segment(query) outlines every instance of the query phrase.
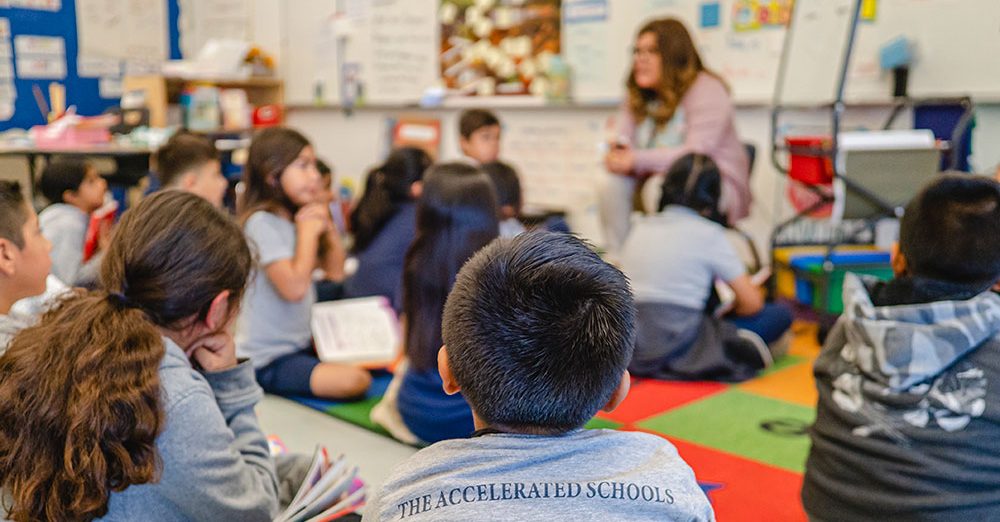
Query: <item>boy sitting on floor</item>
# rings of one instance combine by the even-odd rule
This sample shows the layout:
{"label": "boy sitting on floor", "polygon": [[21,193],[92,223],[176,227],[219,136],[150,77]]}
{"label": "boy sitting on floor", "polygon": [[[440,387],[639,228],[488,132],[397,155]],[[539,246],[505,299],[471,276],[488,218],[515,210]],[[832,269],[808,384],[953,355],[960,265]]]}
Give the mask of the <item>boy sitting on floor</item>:
{"label": "boy sitting on floor", "polygon": [[398,467],[369,506],[369,520],[570,520],[576,517],[615,520],[714,520],[713,511],[690,469],[667,440],[648,434],[582,428],[598,410],[612,411],[625,397],[629,388],[628,367],[635,335],[635,308],[626,278],[581,241],[567,234],[531,233],[494,241],[469,260],[459,273],[443,314],[443,346],[437,360],[446,393],[463,393],[472,410],[476,431],[471,438],[443,441],[422,450]]}
{"label": "boy sitting on floor", "polygon": [[844,284],[844,312],[828,338],[814,368],[819,395],[817,418],[811,432],[812,446],[807,463],[802,495],[804,507],[812,520],[994,520],[1000,511],[1000,385],[1000,297],[991,290],[1000,278],[1000,184],[988,178],[962,175],[945,175],[927,185],[907,207],[901,222],[900,241],[893,257],[894,280],[883,284],[849,274]]}

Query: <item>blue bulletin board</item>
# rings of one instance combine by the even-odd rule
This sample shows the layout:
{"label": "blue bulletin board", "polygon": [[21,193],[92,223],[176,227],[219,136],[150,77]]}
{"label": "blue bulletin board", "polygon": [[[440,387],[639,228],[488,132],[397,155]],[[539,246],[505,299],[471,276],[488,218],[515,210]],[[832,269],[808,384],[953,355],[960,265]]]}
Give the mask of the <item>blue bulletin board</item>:
{"label": "blue bulletin board", "polygon": [[[33,91],[33,85],[38,85],[47,96],[49,83],[54,81],[66,85],[66,106],[75,105],[80,115],[96,115],[119,103],[118,98],[104,98],[100,96],[99,79],[80,77],[77,70],[78,43],[75,0],[62,0],[58,11],[23,8],[0,8],[0,17],[9,20],[12,43],[18,35],[57,36],[65,39],[66,77],[62,80],[36,79],[13,79],[16,90],[15,111],[8,121],[0,121],[0,130],[15,128],[26,128],[45,123],[44,118],[38,107]],[[181,59],[178,25],[179,8],[178,0],[167,0],[167,12],[170,59]],[[13,50],[15,63],[18,59],[17,52]]]}

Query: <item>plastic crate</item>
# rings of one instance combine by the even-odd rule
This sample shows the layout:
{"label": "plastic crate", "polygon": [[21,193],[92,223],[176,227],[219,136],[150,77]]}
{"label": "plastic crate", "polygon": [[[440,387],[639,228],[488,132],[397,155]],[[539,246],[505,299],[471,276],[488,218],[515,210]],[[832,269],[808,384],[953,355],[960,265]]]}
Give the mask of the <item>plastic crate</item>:
{"label": "plastic crate", "polygon": [[848,272],[874,276],[883,280],[890,280],[893,276],[889,253],[884,251],[871,251],[867,252],[850,252],[834,253],[830,259],[834,267],[829,273],[823,269],[824,255],[798,256],[791,260],[790,264],[796,276],[796,299],[801,303],[810,305],[817,310],[837,314],[843,311],[842,289],[845,276]]}
{"label": "plastic crate", "polygon": [[[829,247],[823,246],[785,246],[775,248],[773,253],[774,259],[774,276],[776,295],[789,299],[796,299],[796,275],[791,266],[791,260],[800,258],[804,256],[817,256],[821,260]],[[835,254],[865,252],[879,252],[873,245],[841,245],[836,247]]]}
{"label": "plastic crate", "polygon": [[833,166],[830,156],[825,152],[830,148],[831,140],[829,136],[790,136],[785,138],[786,144],[790,149],[788,174],[788,178],[807,184],[828,184],[832,182],[833,176]]}

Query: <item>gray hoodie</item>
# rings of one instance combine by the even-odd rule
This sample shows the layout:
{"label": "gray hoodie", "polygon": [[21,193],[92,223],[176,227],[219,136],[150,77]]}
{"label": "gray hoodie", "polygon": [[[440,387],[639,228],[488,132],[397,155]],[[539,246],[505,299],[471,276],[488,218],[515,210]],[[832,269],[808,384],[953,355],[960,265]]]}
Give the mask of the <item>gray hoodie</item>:
{"label": "gray hoodie", "polygon": [[[860,278],[849,274],[844,283],[845,312],[830,334],[814,367],[819,395],[817,418],[811,432],[812,443],[802,493],[804,506],[813,520],[992,520],[1000,517],[1000,333],[1000,297],[992,292],[926,303],[880,306],[873,304],[874,286],[867,288]],[[928,293],[917,287],[911,293]]]}
{"label": "gray hoodie", "polygon": [[552,520],[713,521],[714,514],[691,469],[667,440],[649,434],[602,430],[577,430],[560,436],[540,436],[496,433],[440,442],[420,451],[399,466],[368,505],[365,520],[385,522],[390,521]]}
{"label": "gray hoodie", "polygon": [[248,360],[231,369],[219,372],[202,372],[194,370],[182,349],[165,337],[165,354],[159,369],[166,423],[156,442],[162,464],[162,472],[158,483],[132,486],[122,492],[111,495],[105,520],[185,521],[196,520],[269,521],[278,513],[278,486],[265,435],[261,432],[253,408],[264,395],[255,380],[252,364]]}

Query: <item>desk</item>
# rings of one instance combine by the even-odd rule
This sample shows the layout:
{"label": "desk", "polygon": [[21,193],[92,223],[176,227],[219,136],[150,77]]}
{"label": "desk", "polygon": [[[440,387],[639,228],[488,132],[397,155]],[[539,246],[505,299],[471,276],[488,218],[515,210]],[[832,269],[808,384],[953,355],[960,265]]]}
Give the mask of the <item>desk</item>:
{"label": "desk", "polygon": [[40,156],[47,162],[54,156],[93,157],[102,157],[114,159],[116,166],[116,172],[109,176],[105,176],[110,184],[129,186],[136,185],[150,170],[149,160],[155,149],[147,147],[111,143],[80,146],[52,147],[38,147],[30,145],[8,144],[0,143],[0,157],[7,156],[24,156],[28,162],[28,172],[32,191],[34,191],[38,179],[37,172],[37,160]]}

